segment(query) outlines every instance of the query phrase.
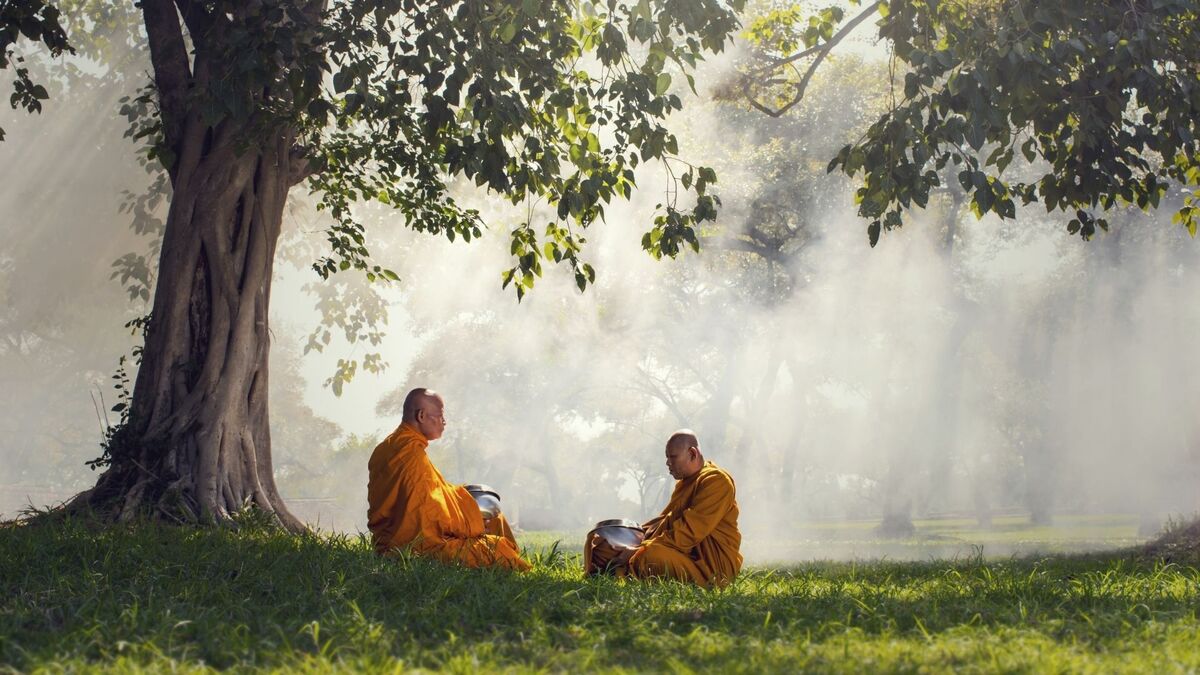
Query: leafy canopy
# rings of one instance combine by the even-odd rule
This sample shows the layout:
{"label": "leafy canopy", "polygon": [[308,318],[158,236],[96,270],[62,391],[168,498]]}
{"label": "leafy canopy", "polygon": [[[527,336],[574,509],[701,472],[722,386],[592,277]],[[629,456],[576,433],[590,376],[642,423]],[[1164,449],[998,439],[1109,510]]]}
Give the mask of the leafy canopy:
{"label": "leafy canopy", "polygon": [[[1196,0],[1138,0],[1131,2],[1004,0],[897,0],[867,4],[852,0],[861,12],[851,20],[836,6],[813,14],[793,7],[768,12],[751,24],[747,35],[763,49],[766,63],[749,74],[750,89],[775,91],[775,110],[794,104],[803,93],[802,76],[786,72],[803,58],[822,59],[846,34],[836,28],[875,14],[878,37],[891,47],[897,79],[894,105],[873,124],[863,138],[840,149],[828,167],[862,180],[856,194],[860,215],[870,220],[868,232],[873,246],[883,230],[900,226],[905,209],[924,206],[948,164],[953,166],[977,216],[992,212],[1003,218],[1015,218],[1016,204],[1042,203],[1048,210],[1071,214],[1068,230],[1086,239],[1108,223],[1095,212],[1128,203],[1143,209],[1156,208],[1173,187],[1186,188],[1175,218],[1195,236],[1200,169],[1197,140],[1200,117],[1200,45],[1194,28],[1200,8]],[[1018,154],[1029,164],[1009,169]]]}
{"label": "leafy canopy", "polygon": [[[579,230],[604,217],[604,207],[614,196],[629,198],[635,185],[634,169],[647,159],[679,163],[677,140],[663,125],[667,115],[681,107],[680,97],[671,91],[672,73],[688,73],[705,53],[720,51],[737,24],[732,5],[714,0],[641,0],[635,3],[523,0],[487,3],[354,2],[337,5],[327,19],[328,60],[321,63],[332,71],[332,89],[317,93],[298,85],[298,99],[310,99],[306,111],[317,129],[324,168],[312,181],[338,223],[331,239],[340,261],[328,257],[318,265],[322,273],[360,264],[361,228],[351,219],[349,205],[355,198],[371,197],[400,209],[414,228],[469,240],[480,235],[480,214],[459,207],[447,190],[445,176],[458,173],[519,203],[545,199],[557,216],[540,233],[527,221],[512,231],[511,252],[517,263],[503,275],[505,285],[514,283],[519,296],[532,287],[545,259],[570,265],[581,290],[594,279],[594,270],[578,258],[584,240]],[[694,224],[714,218],[718,201],[707,189],[716,177],[710,168],[687,168],[680,179],[697,197],[689,211],[668,202],[643,242],[651,254],[675,256],[685,244],[698,248]]]}
{"label": "leafy canopy", "polygon": [[[33,81],[22,57],[15,54],[14,45],[23,37],[32,41],[44,44],[54,57],[72,51],[61,23],[59,10],[43,0],[4,0],[0,5],[0,71],[14,66],[13,92],[10,96],[10,105],[12,109],[22,108],[31,113],[41,112],[42,102],[50,97],[45,86]],[[5,138],[5,131],[0,126],[0,142]]]}
{"label": "leafy canopy", "polygon": [[[709,191],[715,172],[680,161],[677,141],[663,123],[682,103],[672,86],[680,74],[695,88],[691,69],[707,54],[721,51],[735,29],[742,0],[501,0],[489,2],[426,0],[255,0],[142,0],[141,4],[156,77],[125,110],[135,118],[133,135],[151,140],[149,155],[171,170],[182,151],[182,125],[198,115],[216,140],[235,134],[241,151],[253,151],[283,134],[294,136],[302,175],[334,222],[327,234],[332,251],[313,265],[322,276],[349,269],[363,270],[371,280],[398,278],[394,272],[370,263],[364,224],[355,216],[355,202],[377,201],[397,209],[413,229],[469,240],[481,235],[481,214],[455,202],[449,180],[460,175],[517,203],[548,204],[555,214],[543,229],[527,219],[512,231],[511,249],[516,264],[503,275],[521,297],[541,274],[543,259],[570,265],[581,290],[595,278],[595,271],[580,259],[584,229],[602,217],[612,197],[630,197],[638,164],[654,160],[665,162],[670,176],[695,195],[694,203],[678,205],[673,191],[642,243],[653,256],[674,256],[686,246],[698,248],[695,224],[714,218],[720,200]],[[55,55],[69,49],[56,7],[40,0],[1,3],[0,45],[7,49],[20,35],[48,46]],[[43,88],[20,89],[20,102],[33,111],[46,94]]]}

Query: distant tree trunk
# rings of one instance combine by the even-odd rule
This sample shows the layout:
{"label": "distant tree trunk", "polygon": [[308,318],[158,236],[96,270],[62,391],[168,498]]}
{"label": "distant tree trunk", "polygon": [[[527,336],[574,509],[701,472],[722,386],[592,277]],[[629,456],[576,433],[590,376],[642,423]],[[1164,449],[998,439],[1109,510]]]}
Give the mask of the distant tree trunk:
{"label": "distant tree trunk", "polygon": [[1025,504],[1029,510],[1031,525],[1051,525],[1053,519],[1052,512],[1056,482],[1055,457],[1050,447],[1043,441],[1024,454],[1024,478]]}
{"label": "distant tree trunk", "polygon": [[184,521],[219,520],[249,505],[273,514],[288,528],[302,527],[286,508],[274,484],[268,414],[269,299],[274,257],[287,193],[292,184],[290,158],[293,137],[285,132],[259,148],[236,149],[238,128],[207,128],[194,113],[186,124],[184,151],[175,170],[174,190],[165,231],[153,308],[127,426],[119,431],[110,449],[111,465],[85,499],[88,504],[123,519],[148,511]]}
{"label": "distant tree trunk", "polygon": [[978,527],[986,529],[992,528],[992,517],[991,502],[988,495],[989,489],[985,480],[976,479],[972,495],[974,510]]}
{"label": "distant tree trunk", "polygon": [[737,392],[737,383],[739,371],[742,367],[742,353],[738,350],[736,337],[731,330],[724,330],[721,334],[719,353],[724,354],[726,360],[714,387],[712,397],[704,405],[703,412],[696,417],[701,419],[700,439],[701,447],[712,448],[728,457],[730,464],[734,464],[731,449],[726,447],[730,425],[730,409],[733,405],[733,399]]}
{"label": "distant tree trunk", "polygon": [[912,500],[909,489],[908,467],[902,467],[901,462],[893,462],[885,479],[883,502],[883,518],[875,530],[878,535],[890,538],[904,538],[913,536],[916,529],[912,519]]}
{"label": "distant tree trunk", "polygon": [[1025,475],[1026,503],[1030,513],[1030,523],[1034,525],[1052,525],[1053,518],[1051,509],[1053,504],[1052,481],[1048,475],[1049,467],[1040,462],[1036,462],[1034,467],[1027,467]]}
{"label": "distant tree trunk", "polygon": [[1191,497],[1192,508],[1195,512],[1200,513],[1200,430],[1195,433],[1195,439],[1192,444],[1190,468],[1188,472],[1193,479],[1189,481],[1192,493]]}
{"label": "distant tree trunk", "polygon": [[[800,493],[797,486],[797,481],[804,483],[811,465],[806,461],[801,465],[801,453],[804,436],[808,429],[804,421],[813,417],[812,411],[798,411],[792,421],[793,425],[784,449],[781,468],[782,491],[782,501],[797,510],[806,496]],[[784,358],[794,383],[801,381],[801,373],[805,372],[801,367],[799,360],[793,355]],[[809,394],[805,394],[804,400],[795,404],[799,406],[807,406],[812,404],[808,401]],[[797,472],[802,465],[804,474],[797,478]]]}
{"label": "distant tree trunk", "polygon": [[[765,416],[778,379],[778,374],[783,362],[782,346],[779,340],[775,340],[769,349],[766,366],[758,387],[752,396],[747,396],[747,409],[743,435],[739,439],[738,455],[743,467],[754,467],[758,470],[746,471],[744,486],[757,493],[761,490],[778,500],[781,495],[780,475],[773,470],[767,438],[760,432],[761,427],[749,423],[748,420],[760,416]],[[767,481],[763,485],[760,481]]]}
{"label": "distant tree trunk", "polygon": [[916,529],[911,517],[911,499],[900,504],[890,504],[886,506],[882,520],[875,530],[877,535],[888,538],[908,538],[915,534]]}

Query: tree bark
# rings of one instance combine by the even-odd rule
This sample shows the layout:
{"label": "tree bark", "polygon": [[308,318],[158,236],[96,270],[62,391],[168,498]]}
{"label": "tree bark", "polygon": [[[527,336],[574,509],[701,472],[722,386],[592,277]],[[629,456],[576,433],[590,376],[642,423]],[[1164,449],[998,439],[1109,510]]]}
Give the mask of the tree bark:
{"label": "tree bark", "polygon": [[256,147],[240,147],[243,131],[228,123],[208,128],[194,112],[183,125],[181,153],[173,170],[174,190],[167,221],[152,312],[127,423],[110,442],[111,465],[94,488],[77,501],[122,520],[146,513],[184,522],[225,520],[242,508],[253,507],[270,514],[291,530],[304,526],[288,512],[274,483],[268,413],[269,301],[274,258],[287,194],[293,181],[292,158],[293,135],[285,129]]}
{"label": "tree bark", "polygon": [[[285,507],[274,482],[268,409],[269,305],[273,266],[287,194],[311,170],[297,144],[293,119],[270,111],[288,108],[292,94],[281,78],[301,65],[298,55],[311,48],[311,33],[319,24],[326,0],[303,0],[299,11],[275,15],[253,2],[226,12],[194,0],[142,0],[141,7],[149,44],[162,136],[157,147],[170,177],[172,193],[159,262],[153,306],[126,422],[108,439],[109,466],[93,487],[68,504],[126,521],[141,514],[186,523],[223,521],[244,508],[256,508],[293,531],[305,527]],[[265,57],[266,71],[244,79],[230,66],[229,56],[247,48],[238,37],[267,28],[266,20],[288,25],[293,47]],[[248,112],[234,113],[228,101],[239,101]]]}

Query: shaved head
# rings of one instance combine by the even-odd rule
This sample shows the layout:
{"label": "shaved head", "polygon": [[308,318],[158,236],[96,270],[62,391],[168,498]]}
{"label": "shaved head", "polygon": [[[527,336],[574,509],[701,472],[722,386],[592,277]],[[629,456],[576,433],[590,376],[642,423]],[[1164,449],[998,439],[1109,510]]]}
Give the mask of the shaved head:
{"label": "shaved head", "polygon": [[666,443],[669,449],[677,448],[683,450],[690,448],[700,449],[700,444],[698,438],[694,432],[689,429],[680,429],[672,434]]}
{"label": "shaved head", "polygon": [[423,388],[413,388],[406,396],[403,406],[403,422],[417,429],[429,440],[434,440],[440,437],[445,429],[444,402],[441,396],[431,389]]}
{"label": "shaved head", "polygon": [[435,391],[425,388],[413,388],[406,396],[403,406],[403,417],[404,421],[413,421],[418,411],[428,406],[441,401],[441,397]]}
{"label": "shaved head", "polygon": [[700,443],[695,433],[688,429],[680,429],[672,434],[667,441],[665,449],[666,463],[669,472],[676,480],[682,480],[698,474],[704,465],[704,459],[700,449]]}

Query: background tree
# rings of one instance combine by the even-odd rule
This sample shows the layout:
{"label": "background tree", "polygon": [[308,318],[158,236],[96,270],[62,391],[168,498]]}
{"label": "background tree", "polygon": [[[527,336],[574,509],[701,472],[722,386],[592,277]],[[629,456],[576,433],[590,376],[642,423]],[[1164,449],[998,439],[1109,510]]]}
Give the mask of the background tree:
{"label": "background tree", "polygon": [[[892,52],[896,90],[891,105],[860,139],[839,149],[828,166],[862,181],[855,195],[873,246],[882,231],[900,226],[905,209],[926,206],[932,189],[944,184],[947,168],[952,167],[977,216],[989,213],[1014,219],[1017,204],[1043,203],[1047,210],[1069,213],[1068,230],[1086,239],[1109,224],[1102,212],[1124,203],[1151,210],[1166,202],[1177,210],[1176,219],[1195,237],[1200,168],[1196,125],[1200,115],[1200,47],[1192,34],[1200,6],[1193,0],[1157,2],[1091,2],[1084,0],[1049,4],[1028,0],[983,2],[916,0],[864,3],[854,0],[854,17],[835,7],[811,13],[798,4],[765,13],[750,26],[749,34],[763,49],[763,61],[747,71],[742,88],[759,109],[776,116],[800,102],[815,70],[858,24],[874,17],[878,37]],[[1008,169],[1018,155],[1038,168],[1034,176],[1012,179]]]}

